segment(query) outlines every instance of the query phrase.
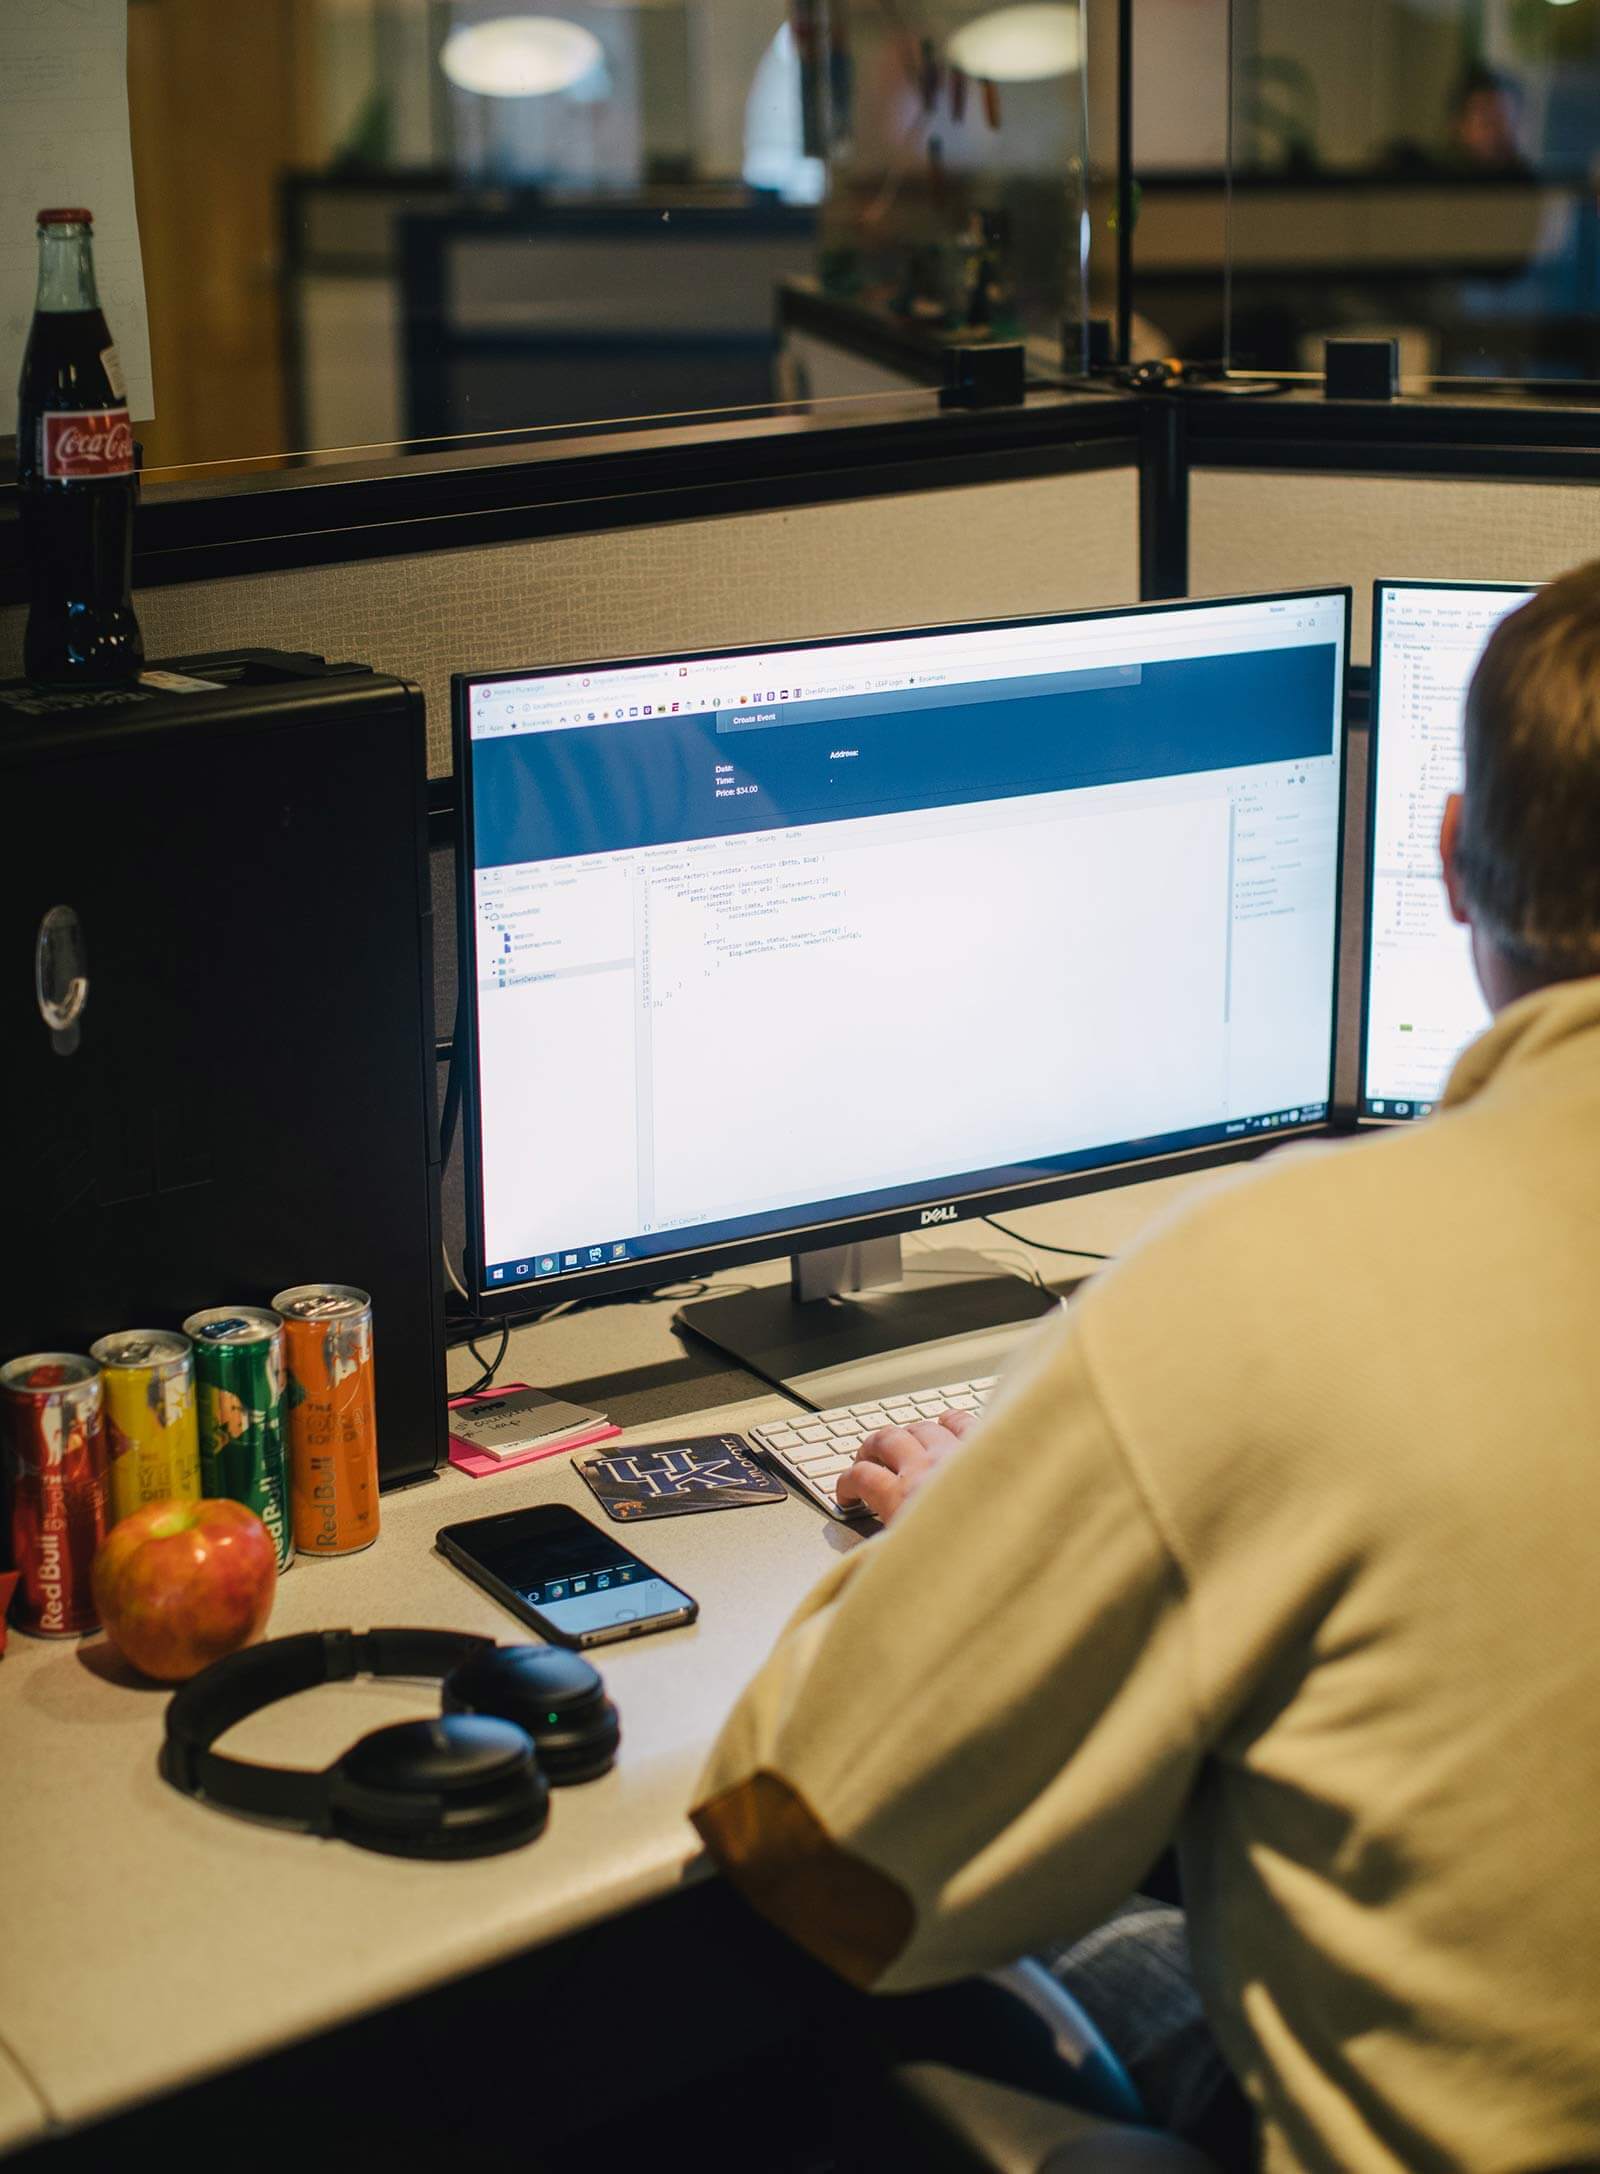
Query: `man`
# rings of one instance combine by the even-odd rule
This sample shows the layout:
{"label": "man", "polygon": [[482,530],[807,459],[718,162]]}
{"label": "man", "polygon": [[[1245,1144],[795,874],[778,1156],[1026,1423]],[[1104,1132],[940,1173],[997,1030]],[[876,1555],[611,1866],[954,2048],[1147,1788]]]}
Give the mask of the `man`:
{"label": "man", "polygon": [[1600,2157],[1600,1093],[1600,561],[1548,587],[1496,630],[1468,695],[1464,797],[1450,800],[1441,839],[1447,892],[1498,1018],[1461,1059],[1434,1118],[1371,1141],[1290,1151],[1214,1187],[1151,1234],[1030,1344],[981,1422],[880,1433],[842,1485],[891,1526],[827,1574],[742,1699],[712,1757],[694,1817],[710,1848],[757,1907],[856,1984],[899,1991],[986,1968],[1098,1927],[1176,1839],[1199,1989],[1225,2055],[1258,2111],[1267,2170],[1546,2169]]}
{"label": "man", "polygon": [[1450,158],[1461,167],[1474,172],[1526,177],[1533,171],[1519,144],[1521,93],[1514,79],[1502,72],[1479,63],[1469,67],[1456,89],[1449,117]]}

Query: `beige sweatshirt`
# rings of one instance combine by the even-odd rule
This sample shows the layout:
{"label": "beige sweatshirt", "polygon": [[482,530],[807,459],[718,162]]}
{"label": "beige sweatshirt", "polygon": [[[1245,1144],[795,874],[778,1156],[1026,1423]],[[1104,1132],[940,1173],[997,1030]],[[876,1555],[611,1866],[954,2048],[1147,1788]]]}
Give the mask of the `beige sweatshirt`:
{"label": "beige sweatshirt", "polygon": [[1525,998],[1464,1055],[1433,1118],[1374,1140],[1289,1151],[1218,1187],[1151,1234],[1028,1345],[984,1422],[881,1537],[852,1552],[815,1589],[731,1717],[701,1783],[696,1825],[755,1904],[858,1983],[903,1990],[993,1965],[1101,1921],[1175,1836],[1180,1843],[1200,1987],[1226,2054],[1262,2113],[1268,2170],[1535,2169],[1600,2155],[1600,979]]}

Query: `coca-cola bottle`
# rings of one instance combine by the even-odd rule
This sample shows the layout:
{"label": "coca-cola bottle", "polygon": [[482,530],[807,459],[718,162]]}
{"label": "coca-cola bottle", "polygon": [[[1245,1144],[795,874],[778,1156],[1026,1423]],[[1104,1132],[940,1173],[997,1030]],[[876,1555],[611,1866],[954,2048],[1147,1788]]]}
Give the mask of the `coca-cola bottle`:
{"label": "coca-cola bottle", "polygon": [[19,385],[18,480],[31,599],[24,644],[24,669],[31,679],[95,682],[132,677],[143,665],[142,637],[130,602],[132,533],[137,484],[131,428],[117,355],[95,292],[91,213],[83,209],[48,209],[38,212],[39,270],[37,299]]}

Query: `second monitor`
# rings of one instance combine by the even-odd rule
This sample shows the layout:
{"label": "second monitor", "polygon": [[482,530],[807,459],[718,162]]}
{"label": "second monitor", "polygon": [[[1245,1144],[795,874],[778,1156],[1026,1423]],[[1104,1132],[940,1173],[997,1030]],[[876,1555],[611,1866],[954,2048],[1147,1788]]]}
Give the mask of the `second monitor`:
{"label": "second monitor", "polygon": [[1489,1010],[1477,983],[1468,934],[1450,919],[1441,871],[1438,839],[1446,797],[1462,783],[1463,707],[1473,672],[1496,625],[1536,592],[1526,584],[1378,582],[1374,596],[1372,719],[1369,738],[1367,868],[1368,917],[1360,1059],[1360,1118],[1384,1121],[1417,1119],[1430,1113],[1461,1050],[1489,1024]]}
{"label": "second monitor", "polygon": [[[1331,1097],[1348,591],[1187,604],[457,681],[458,778],[462,787],[470,1268],[484,1307],[661,1282],[783,1252],[811,1253],[1206,1161],[1324,1125]],[[696,1308],[692,1324],[764,1371],[792,1376],[776,1292]],[[861,1305],[853,1316],[868,1345],[903,1333]],[[926,1287],[899,1309],[939,1335]]]}

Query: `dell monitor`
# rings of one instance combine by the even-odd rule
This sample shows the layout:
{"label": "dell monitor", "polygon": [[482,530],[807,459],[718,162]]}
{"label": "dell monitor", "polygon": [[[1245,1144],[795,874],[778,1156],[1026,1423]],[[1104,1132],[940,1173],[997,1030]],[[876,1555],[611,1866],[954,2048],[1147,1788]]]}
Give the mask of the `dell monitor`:
{"label": "dell monitor", "polygon": [[[852,1302],[807,1303],[893,1273],[898,1233],[1221,1160],[1326,1125],[1332,1088],[1348,589],[1188,603],[455,678],[469,1271],[474,1301],[486,1316],[710,1274],[766,1256],[797,1255],[795,1285],[707,1298],[679,1318],[744,1363],[791,1387],[865,1357],[871,1392],[980,1372],[981,1339],[1054,1301],[1016,1276],[919,1277]],[[801,1395],[838,1401],[839,1375]]]}
{"label": "dell monitor", "polygon": [[1438,842],[1444,802],[1461,783],[1463,705],[1469,682],[1491,632],[1502,618],[1535,593],[1528,585],[1390,582],[1375,585],[1371,720],[1368,764],[1367,927],[1357,1116],[1382,1123],[1413,1120],[1431,1111],[1461,1050],[1489,1023],[1489,1012],[1476,979],[1467,931],[1450,916],[1442,879]]}

